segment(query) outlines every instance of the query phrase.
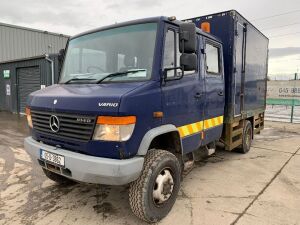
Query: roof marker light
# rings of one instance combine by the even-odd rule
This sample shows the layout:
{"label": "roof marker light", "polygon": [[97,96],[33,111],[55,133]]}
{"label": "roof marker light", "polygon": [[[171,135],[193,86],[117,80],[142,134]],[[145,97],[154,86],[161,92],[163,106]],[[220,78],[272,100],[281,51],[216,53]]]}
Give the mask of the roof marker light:
{"label": "roof marker light", "polygon": [[176,17],[175,16],[172,16],[168,17],[169,22],[170,21],[172,21],[176,20]]}
{"label": "roof marker light", "polygon": [[201,29],[205,32],[210,33],[210,23],[208,22],[204,22],[202,23],[201,24]]}

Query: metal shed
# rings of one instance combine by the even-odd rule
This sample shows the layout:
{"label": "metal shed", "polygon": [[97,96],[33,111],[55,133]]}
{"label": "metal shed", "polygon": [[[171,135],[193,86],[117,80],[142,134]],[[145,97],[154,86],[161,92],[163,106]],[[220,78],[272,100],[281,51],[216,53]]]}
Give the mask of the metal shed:
{"label": "metal shed", "polygon": [[[27,96],[32,92],[43,88],[52,84],[52,72],[51,63],[46,58],[44,54],[43,56],[39,56],[25,59],[1,63],[0,64],[0,110],[10,111],[14,113],[24,113],[26,104]],[[54,83],[57,83],[58,78],[59,74],[60,63],[58,59],[58,54],[49,56],[50,59],[53,60],[54,66]]]}
{"label": "metal shed", "polygon": [[[68,40],[69,36],[50,32],[18,26],[2,23],[0,23],[0,111],[3,110],[15,113],[24,113],[27,97],[32,92],[57,82],[58,77],[59,63],[57,54],[60,49],[64,49]],[[46,59],[46,55],[50,55],[50,61]],[[51,59],[55,61],[52,65]],[[54,71],[54,75],[53,77],[52,71]]]}
{"label": "metal shed", "polygon": [[60,49],[65,48],[69,36],[61,34],[51,33],[53,32],[44,31],[28,28],[13,25],[2,23],[0,23],[0,62],[8,61],[25,58],[33,57],[42,55],[47,54],[53,54],[58,53]]}

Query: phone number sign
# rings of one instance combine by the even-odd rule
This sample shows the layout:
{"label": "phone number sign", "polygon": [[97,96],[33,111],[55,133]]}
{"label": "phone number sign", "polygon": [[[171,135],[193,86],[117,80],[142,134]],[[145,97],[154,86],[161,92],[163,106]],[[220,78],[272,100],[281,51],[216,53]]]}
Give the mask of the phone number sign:
{"label": "phone number sign", "polygon": [[289,81],[268,81],[267,86],[267,103],[269,104],[273,104],[294,105],[300,105],[300,80],[291,80]]}

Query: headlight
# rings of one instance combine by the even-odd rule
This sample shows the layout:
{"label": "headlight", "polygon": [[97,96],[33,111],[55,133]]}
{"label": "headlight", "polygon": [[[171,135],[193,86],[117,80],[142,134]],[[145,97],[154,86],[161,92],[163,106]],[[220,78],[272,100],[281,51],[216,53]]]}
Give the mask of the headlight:
{"label": "headlight", "polygon": [[33,128],[32,120],[31,116],[31,112],[30,108],[26,107],[25,111],[26,113],[28,125],[30,128]]}
{"label": "headlight", "polygon": [[99,116],[97,119],[97,125],[96,125],[93,137],[94,140],[115,141],[125,141],[129,140],[134,130],[135,125],[136,121],[136,117],[134,116],[117,117],[103,116]]}

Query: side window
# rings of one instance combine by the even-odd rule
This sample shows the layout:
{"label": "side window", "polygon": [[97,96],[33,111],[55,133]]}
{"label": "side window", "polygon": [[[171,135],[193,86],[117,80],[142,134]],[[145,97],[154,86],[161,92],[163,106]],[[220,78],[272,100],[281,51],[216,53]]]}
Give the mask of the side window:
{"label": "side window", "polygon": [[206,44],[206,72],[212,74],[217,75],[221,75],[220,58],[220,48],[214,45],[207,43]]}
{"label": "side window", "polygon": [[[166,34],[165,40],[164,53],[164,60],[163,58],[164,67],[162,68],[172,68],[176,66],[175,57],[175,31],[171,30],[168,30]],[[167,74],[168,77],[174,77],[175,75],[175,70],[169,70]]]}

